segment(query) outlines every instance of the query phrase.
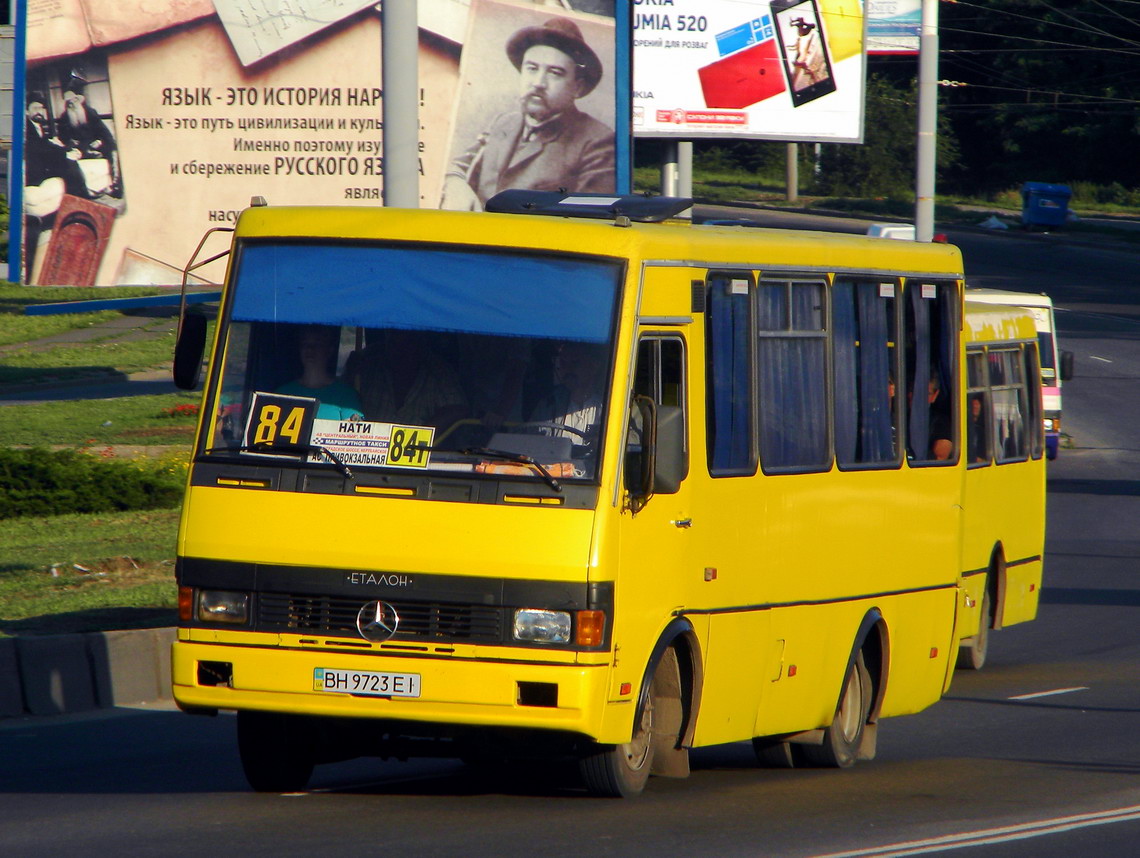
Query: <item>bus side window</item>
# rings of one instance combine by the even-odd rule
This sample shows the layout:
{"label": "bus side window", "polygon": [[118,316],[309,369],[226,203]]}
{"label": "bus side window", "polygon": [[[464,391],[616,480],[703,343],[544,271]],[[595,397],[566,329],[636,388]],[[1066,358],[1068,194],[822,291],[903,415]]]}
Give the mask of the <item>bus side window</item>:
{"label": "bus side window", "polygon": [[905,319],[907,343],[906,363],[907,429],[908,458],[912,464],[925,464],[956,460],[958,447],[957,424],[958,381],[956,372],[958,320],[956,309],[958,302],[958,287],[956,283],[933,283],[913,281],[907,287]]}
{"label": "bus side window", "polygon": [[[993,417],[995,453],[999,463],[1025,460],[1027,455],[1026,417],[1027,404],[1024,370],[1019,348],[1006,349],[995,349],[990,351],[991,382],[994,413]],[[996,364],[998,372],[993,372]]]}
{"label": "bus side window", "polygon": [[967,353],[967,382],[968,386],[966,423],[967,427],[967,461],[969,466],[988,466],[991,462],[989,439],[989,410],[987,406],[985,368],[985,354],[980,350]]}
{"label": "bus side window", "polygon": [[829,431],[829,387],[827,379],[827,332],[825,322],[825,284],[818,282],[762,281],[757,290],[757,365],[760,424],[760,461],[764,470],[827,470],[831,463]]}
{"label": "bus side window", "polygon": [[1044,452],[1044,427],[1043,422],[1041,380],[1043,376],[1040,367],[1038,350],[1030,345],[1026,345],[1024,349],[1028,409],[1027,416],[1030,438],[1030,454],[1035,459],[1040,458]]}
{"label": "bus side window", "polygon": [[706,325],[707,353],[707,457],[709,473],[714,476],[753,475],[757,469],[753,433],[755,408],[753,400],[751,306],[753,281],[750,273],[711,273],[708,279]]}
{"label": "bus side window", "polygon": [[[687,392],[685,382],[685,359],[684,342],[680,337],[666,336],[648,336],[639,341],[634,377],[632,395],[649,397],[658,406],[673,406],[680,407],[684,423],[687,427]],[[627,440],[627,455],[640,449],[641,439],[640,413],[635,407],[631,412],[632,422]],[[687,428],[682,430],[686,445],[685,452],[687,473]]]}
{"label": "bus side window", "polygon": [[859,282],[837,279],[832,290],[832,323],[835,438],[836,457],[840,467],[896,463],[898,450],[892,381],[895,376],[893,338],[895,304],[893,283]]}

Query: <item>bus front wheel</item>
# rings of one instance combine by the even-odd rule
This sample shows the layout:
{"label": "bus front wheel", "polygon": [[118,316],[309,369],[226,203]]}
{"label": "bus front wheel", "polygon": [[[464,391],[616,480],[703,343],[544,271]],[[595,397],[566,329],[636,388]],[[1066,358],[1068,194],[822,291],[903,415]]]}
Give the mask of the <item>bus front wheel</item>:
{"label": "bus front wheel", "polygon": [[244,773],[251,787],[257,792],[296,792],[305,788],[311,776],[314,766],[313,737],[308,725],[296,717],[278,713],[239,711],[237,715],[237,736],[239,753]]}
{"label": "bus front wheel", "polygon": [[614,746],[599,745],[587,752],[579,761],[580,775],[590,794],[601,797],[630,798],[639,795],[644,789],[652,767],[655,705],[655,693],[651,687],[638,723],[630,742]]}
{"label": "bus front wheel", "polygon": [[854,764],[872,703],[872,685],[862,650],[856,656],[846,677],[840,703],[830,726],[825,729],[823,741],[820,745],[803,744],[801,748],[805,761],[810,765],[820,767],[847,768]]}

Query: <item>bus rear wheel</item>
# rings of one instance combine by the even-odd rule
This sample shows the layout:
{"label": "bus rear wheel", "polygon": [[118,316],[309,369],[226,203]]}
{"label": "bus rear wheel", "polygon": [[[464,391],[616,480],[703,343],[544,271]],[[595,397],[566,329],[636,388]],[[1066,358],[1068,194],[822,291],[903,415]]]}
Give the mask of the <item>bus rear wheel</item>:
{"label": "bus rear wheel", "polygon": [[957,653],[956,667],[960,669],[979,670],[984,666],[988,653],[988,647],[992,622],[992,601],[987,587],[983,594],[980,611],[979,626],[977,633],[968,644],[961,645]]}
{"label": "bus rear wheel", "polygon": [[819,745],[804,744],[800,749],[807,764],[818,767],[845,768],[854,765],[870,711],[872,699],[872,686],[862,651],[856,655],[847,675],[841,699],[831,725],[825,729],[823,742]]}
{"label": "bus rear wheel", "polygon": [[297,717],[279,713],[239,711],[237,715],[237,730],[238,748],[243,770],[250,786],[257,792],[296,792],[305,788],[311,776],[314,766],[313,733],[307,724]]}

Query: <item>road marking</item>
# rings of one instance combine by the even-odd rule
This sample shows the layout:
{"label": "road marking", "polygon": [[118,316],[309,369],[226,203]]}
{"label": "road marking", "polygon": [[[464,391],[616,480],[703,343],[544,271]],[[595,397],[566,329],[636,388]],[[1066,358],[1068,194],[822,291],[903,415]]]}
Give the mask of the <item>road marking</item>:
{"label": "road marking", "polygon": [[898,858],[935,852],[1028,839],[1090,827],[1128,821],[1140,820],[1140,805],[1112,810],[1078,815],[1046,819],[1035,822],[906,842],[886,846],[815,856],[813,858]]}
{"label": "road marking", "polygon": [[1112,360],[1097,356],[1093,355],[1089,355],[1091,359],[1107,363],[1112,363]]}
{"label": "road marking", "polygon": [[1022,701],[1088,690],[1088,687],[1072,687],[1015,696],[1006,699],[1013,701]]}

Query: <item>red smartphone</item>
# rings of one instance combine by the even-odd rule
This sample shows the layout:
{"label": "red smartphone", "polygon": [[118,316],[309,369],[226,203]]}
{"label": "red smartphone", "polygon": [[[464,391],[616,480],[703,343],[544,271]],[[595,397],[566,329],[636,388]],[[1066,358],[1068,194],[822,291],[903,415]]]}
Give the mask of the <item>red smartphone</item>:
{"label": "red smartphone", "polygon": [[780,66],[781,61],[775,39],[768,39],[741,51],[735,53],[702,67],[698,71],[706,106],[712,108],[744,108],[784,91],[785,85]]}

